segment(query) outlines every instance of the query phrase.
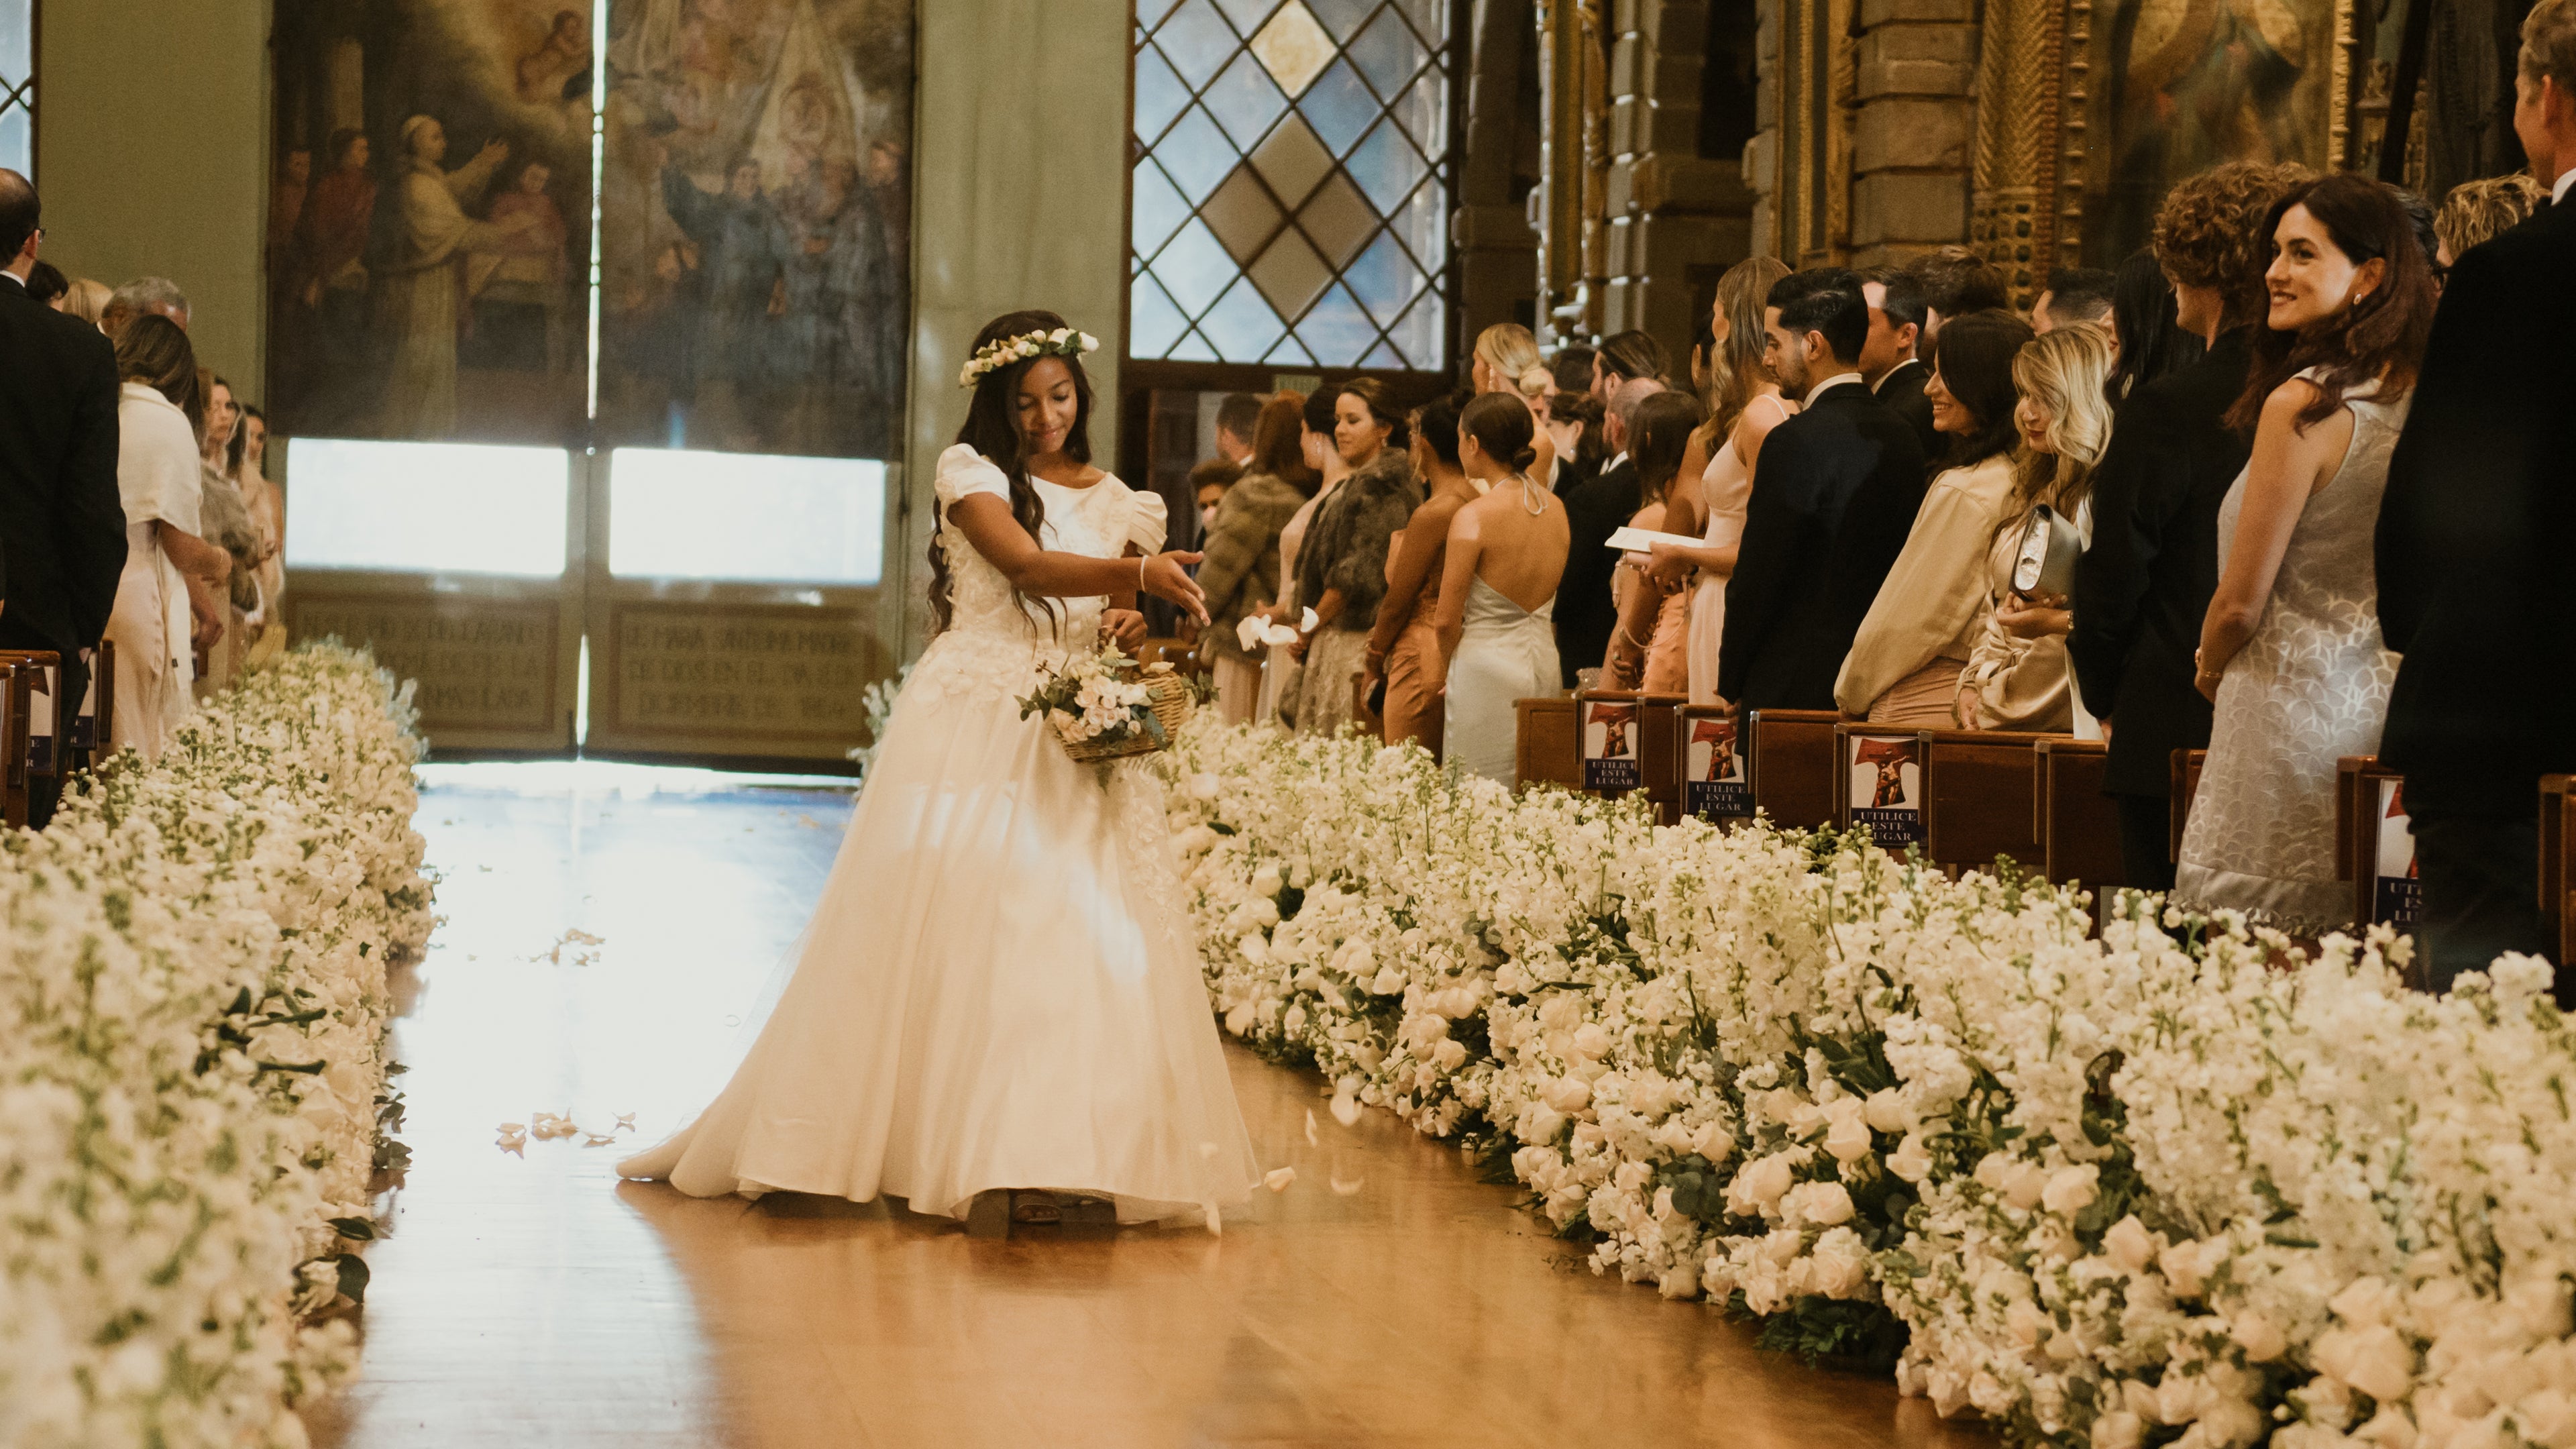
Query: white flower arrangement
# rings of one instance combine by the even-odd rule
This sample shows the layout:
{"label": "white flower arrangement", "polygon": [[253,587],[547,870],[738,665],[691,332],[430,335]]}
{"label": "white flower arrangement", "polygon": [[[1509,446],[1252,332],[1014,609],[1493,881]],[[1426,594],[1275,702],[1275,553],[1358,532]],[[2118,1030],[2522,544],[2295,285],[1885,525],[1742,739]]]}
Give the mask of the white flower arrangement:
{"label": "white flower arrangement", "polygon": [[129,756],[69,793],[49,829],[0,841],[0,1445],[302,1445],[294,1406],[350,1370],[355,1338],[346,1322],[312,1315],[364,1283],[363,1263],[340,1250],[369,1235],[370,1181],[378,1166],[399,1166],[400,1097],[388,1088],[386,960],[424,944],[433,921],[415,812],[411,700],[363,655],[329,645],[299,651],[206,704],[152,768]]}
{"label": "white flower arrangement", "polygon": [[1060,665],[1042,662],[1031,677],[1031,693],[1019,699],[1021,719],[1039,714],[1064,745],[1081,756],[1089,748],[1134,744],[1137,752],[1168,747],[1172,732],[1155,711],[1156,689],[1176,684],[1174,668],[1166,662],[1142,666],[1112,644],[1073,654]]}
{"label": "white flower arrangement", "polygon": [[992,342],[975,352],[960,372],[960,387],[972,389],[986,374],[1023,360],[1050,355],[1077,358],[1097,350],[1101,344],[1095,336],[1069,328],[1058,328],[1048,331],[1036,331]]}
{"label": "white flower arrangement", "polygon": [[2124,894],[2095,933],[2089,897],[1998,871],[1951,880],[1849,838],[1652,823],[1630,806],[1457,779],[1420,751],[1201,724],[1163,757],[1213,1007],[1229,1032],[1268,1056],[1321,1069],[1341,1116],[1379,1105],[1510,1170],[1559,1231],[1590,1241],[1594,1268],[1758,1317],[1770,1346],[1878,1361],[1946,1413],[1978,1412],[2014,1445],[2404,1449],[2576,1444],[2575,1031],[2549,999],[2547,964],[2510,956],[2436,999],[2400,987],[2409,944],[2378,930],[2282,970],[2281,938]]}

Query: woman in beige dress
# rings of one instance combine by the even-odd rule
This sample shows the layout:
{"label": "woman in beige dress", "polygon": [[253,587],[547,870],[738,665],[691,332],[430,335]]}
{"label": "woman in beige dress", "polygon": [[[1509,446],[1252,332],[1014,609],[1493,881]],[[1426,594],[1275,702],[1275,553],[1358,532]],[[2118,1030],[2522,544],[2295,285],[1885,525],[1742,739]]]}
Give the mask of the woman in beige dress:
{"label": "woman in beige dress", "polygon": [[[1298,596],[1297,558],[1305,536],[1319,507],[1350,473],[1334,441],[1336,394],[1328,390],[1302,398],[1301,450],[1307,467],[1319,480],[1314,492],[1281,529],[1280,542],[1280,585],[1276,600],[1266,613],[1268,623],[1297,628],[1303,615]],[[1270,645],[1256,717],[1294,728],[1304,669],[1301,655],[1290,645]]]}
{"label": "woman in beige dress", "polygon": [[[1602,663],[1605,686],[1664,694],[1687,693],[1687,589],[1660,584],[1647,570],[1647,555],[1625,556],[1613,572],[1612,589],[1620,614]],[[1666,391],[1647,397],[1639,408],[1629,456],[1636,470],[1643,506],[1631,517],[1630,526],[1652,532],[1696,532],[1696,519],[1675,518],[1670,496],[1694,434],[1705,418],[1700,402],[1688,392]]]}
{"label": "woman in beige dress", "polygon": [[136,750],[148,764],[162,756],[173,730],[193,712],[193,645],[218,642],[229,556],[200,537],[202,470],[197,431],[202,414],[195,360],[185,332],[164,316],[148,315],[129,323],[117,338],[116,355],[120,375],[118,480],[129,548],[105,637],[114,645],[115,704],[108,747]]}

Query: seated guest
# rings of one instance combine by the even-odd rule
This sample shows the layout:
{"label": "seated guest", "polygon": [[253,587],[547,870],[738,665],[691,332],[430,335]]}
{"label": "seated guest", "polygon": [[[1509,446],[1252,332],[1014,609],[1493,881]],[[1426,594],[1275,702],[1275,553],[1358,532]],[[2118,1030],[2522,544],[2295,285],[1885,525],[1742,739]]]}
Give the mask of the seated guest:
{"label": "seated guest", "polygon": [[2529,174],[2517,173],[2469,181],[2452,188],[2434,215],[2433,224],[2438,244],[2436,263],[2446,273],[2470,249],[2520,224],[2549,203],[2550,191]]}
{"label": "seated guest", "polygon": [[1647,332],[1631,330],[1614,334],[1604,341],[1594,357],[1594,380],[1590,390],[1607,405],[1613,402],[1620,388],[1631,381],[1650,381],[1664,387],[1669,367],[1669,357],[1662,344]]}
{"label": "seated guest", "polygon": [[[2422,887],[2422,943],[2435,989],[2507,952],[2543,950],[2533,885],[2537,876],[2536,783],[2540,774],[2576,771],[2576,575],[2566,551],[2576,532],[2576,493],[2567,483],[2576,454],[2576,372],[2566,344],[2576,333],[2576,76],[2576,0],[2542,0],[2523,23],[2514,125],[2534,171],[2551,181],[2556,201],[2524,224],[2460,251],[2447,285],[2376,527],[2377,608],[2388,646],[2401,653],[2380,756],[2405,774]],[[2576,963],[2559,962],[2560,1002],[2576,998]]]}
{"label": "seated guest", "polygon": [[1647,399],[1664,391],[1661,383],[1641,379],[1625,383],[1609,408],[1606,424],[1607,443],[1616,453],[1595,479],[1569,491],[1565,497],[1569,527],[1569,550],[1553,620],[1564,685],[1574,687],[1578,670],[1595,668],[1605,655],[1618,618],[1610,580],[1618,558],[1606,547],[1610,535],[1627,523],[1642,503],[1635,464],[1627,452],[1639,411]]}
{"label": "seated guest", "polygon": [[[1612,589],[1618,620],[1603,660],[1604,684],[1662,694],[1688,693],[1688,589],[1661,584],[1646,571],[1647,556],[1621,556],[1614,564]],[[1633,457],[1642,504],[1628,525],[1649,531],[1698,535],[1698,520],[1679,513],[1674,493],[1691,439],[1705,416],[1698,400],[1687,393],[1668,390],[1645,399],[1637,414]]]}
{"label": "seated guest", "polygon": [[1839,666],[1907,536],[1924,494],[1924,460],[1914,432],[1872,398],[1856,367],[1869,323],[1859,278],[1846,269],[1795,273],[1776,284],[1767,300],[1768,364],[1786,392],[1798,396],[1803,408],[1766,439],[1736,564],[1727,588],[1718,695],[1742,708],[1832,709]]}
{"label": "seated guest", "polygon": [[1907,269],[1875,269],[1864,278],[1864,295],[1870,307],[1870,333],[1859,361],[1861,374],[1880,402],[1913,429],[1926,458],[1938,458],[1945,444],[1935,425],[1932,405],[1925,395],[1928,370],[1918,358],[1918,344],[1924,340],[1923,325],[1928,314],[1921,280]]}
{"label": "seated guest", "polygon": [[2263,317],[2269,245],[2262,222],[2273,199],[2310,176],[2303,166],[2228,163],[2179,182],[2167,195],[2154,226],[2153,252],[2174,284],[2178,324],[2209,348],[2204,359],[2163,378],[2143,378],[2127,399],[2095,479],[2093,544],[2078,561],[2069,648],[2089,709],[2111,724],[2106,785],[2120,812],[2125,884],[2142,889],[2169,890],[2173,879],[2168,808],[2172,753],[2209,743],[2209,703],[2193,688],[2193,657],[2218,573],[2217,519],[2222,501],[2249,456],[2247,442],[2221,421],[2244,385],[2250,354],[2246,330]]}
{"label": "seated guest", "polygon": [[2254,336],[2254,365],[2227,423],[2255,431],[2251,460],[2220,510],[2221,574],[2201,633],[2195,686],[2216,705],[2211,743],[2178,861],[2174,901],[2188,910],[2233,909],[2297,937],[2314,938],[2352,923],[2352,886],[2337,878],[2335,790],[2339,757],[2376,753],[2396,658],[2382,644],[2371,545],[2389,464],[2434,315],[2431,265],[2392,186],[2348,173],[2314,182],[2274,202],[2268,218],[2275,243],[2266,323]]}
{"label": "seated guest", "polygon": [[2063,596],[2021,593],[2012,581],[2024,537],[2042,507],[2072,525],[2079,539],[2089,539],[2092,477],[2112,431],[2112,415],[2105,388],[2112,364],[2107,334],[2090,323],[2060,327],[2025,346],[2013,363],[2022,451],[2015,465],[2013,488],[1992,541],[1990,611],[1961,682],[1956,715],[1961,728],[2075,733],[2080,738],[2100,738],[2099,727],[2085,710],[2069,669],[2063,641],[2072,624]]}
{"label": "seated guest", "polygon": [[221,610],[232,559],[201,536],[203,473],[196,436],[203,414],[195,360],[185,333],[163,316],[147,315],[132,320],[117,339],[116,355],[122,386],[117,477],[127,528],[128,554],[105,637],[115,644],[115,701],[109,749],[135,748],[147,763],[159,759],[176,727],[193,713],[193,644],[210,646],[220,640]]}
{"label": "seated guest", "polygon": [[1305,664],[1295,729],[1302,734],[1338,734],[1355,719],[1354,684],[1362,672],[1366,647],[1386,585],[1391,540],[1423,498],[1412,466],[1405,420],[1384,383],[1364,376],[1342,384],[1336,398],[1335,444],[1351,474],[1317,512],[1297,555],[1301,609],[1312,608],[1317,622],[1292,647]]}
{"label": "seated guest", "polygon": [[1559,674],[1549,616],[1568,559],[1568,507],[1531,477],[1533,422],[1528,409],[1507,396],[1490,394],[1473,399],[1459,420],[1460,469],[1484,488],[1483,496],[1461,507],[1451,522],[1444,552],[1437,630],[1446,679],[1446,758],[1466,772],[1512,784],[1517,779],[1517,700],[1553,694]]}
{"label": "seated guest", "polygon": [[1211,621],[1200,633],[1200,656],[1210,663],[1220,715],[1230,723],[1244,723],[1256,717],[1263,645],[1247,649],[1239,636],[1243,619],[1267,611],[1280,587],[1281,536],[1288,521],[1304,505],[1320,479],[1305,465],[1302,446],[1302,399],[1285,393],[1269,400],[1259,412],[1248,470],[1219,500],[1197,576]]}
{"label": "seated guest", "polygon": [[1549,415],[1543,426],[1559,464],[1552,490],[1561,498],[1568,496],[1577,486],[1599,476],[1612,451],[1606,445],[1606,411],[1602,401],[1587,391],[1559,392],[1550,397]]}
{"label": "seated guest", "polygon": [[2034,332],[2042,336],[2060,327],[2088,323],[2107,326],[2114,307],[2117,280],[2114,273],[2103,268],[2057,268],[2050,273],[2050,285],[2036,297],[2030,318]]}
{"label": "seated guest", "polygon": [[2175,373],[2199,361],[2206,350],[2202,338],[2184,330],[2177,321],[2174,284],[2165,275],[2151,246],[2132,254],[2118,269],[2109,319],[2114,368],[2108,390],[2115,405],[2125,400],[2140,384]]}
{"label": "seated guest", "polygon": [[1897,559],[1864,617],[1835,683],[1835,705],[1847,716],[1895,726],[1942,728],[1953,726],[1959,685],[1990,609],[1990,554],[2015,484],[2014,453],[2018,439],[2015,359],[2033,335],[2030,328],[2008,312],[1993,311],[1960,318],[1934,341],[1928,394],[1947,444],[1946,469],[1933,479]]}
{"label": "seated guest", "polygon": [[1458,439],[1461,414],[1471,395],[1454,394],[1433,400],[1415,412],[1412,421],[1414,467],[1430,495],[1408,518],[1389,563],[1387,587],[1365,654],[1363,692],[1384,680],[1383,741],[1390,746],[1412,740],[1440,758],[1443,747],[1443,668],[1435,628],[1448,529],[1458,510],[1481,495],[1481,487],[1461,470]]}
{"label": "seated guest", "polygon": [[1947,320],[1978,310],[2004,310],[2009,306],[2007,285],[2002,273],[1971,249],[1953,243],[1907,264],[1922,289],[1925,311],[1921,341],[1927,344]]}

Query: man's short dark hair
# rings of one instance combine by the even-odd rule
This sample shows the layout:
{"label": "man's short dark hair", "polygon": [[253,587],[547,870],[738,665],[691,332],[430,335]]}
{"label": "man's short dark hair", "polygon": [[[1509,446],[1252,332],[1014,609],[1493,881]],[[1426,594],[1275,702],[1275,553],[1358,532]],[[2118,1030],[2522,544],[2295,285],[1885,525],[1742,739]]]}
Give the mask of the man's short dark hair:
{"label": "man's short dark hair", "polygon": [[2008,306],[2007,286],[2001,273],[1971,250],[1954,243],[1916,260],[1909,268],[1922,286],[1927,306],[1944,318],[1987,309],[2002,309]]}
{"label": "man's short dark hair", "polygon": [[1886,316],[1891,328],[1912,325],[1920,333],[1927,319],[1926,292],[1919,277],[1905,267],[1877,268],[1864,279],[1877,282],[1885,289],[1881,310]]}
{"label": "man's short dark hair", "polygon": [[40,228],[40,203],[36,191],[25,176],[13,170],[0,167],[0,266],[4,266],[15,259]]}
{"label": "man's short dark hair", "polygon": [[41,259],[33,264],[25,283],[27,296],[33,300],[50,304],[70,291],[69,279],[57,268]]}
{"label": "man's short dark hair", "polygon": [[1549,364],[1554,381],[1560,391],[1585,392],[1591,388],[1593,381],[1593,366],[1596,355],[1595,349],[1577,344],[1561,348]]}
{"label": "man's short dark hair", "polygon": [[1228,433],[1249,447],[1258,426],[1262,405],[1262,399],[1247,393],[1233,393],[1221,402],[1215,418],[1216,427]]}
{"label": "man's short dark hair", "polygon": [[1779,309],[1781,326],[1793,335],[1820,332],[1838,361],[1855,362],[1868,336],[1868,309],[1860,275],[1846,268],[1820,268],[1792,273],[1779,280],[1766,297],[1766,306]]}
{"label": "man's short dark hair", "polygon": [[2050,272],[2047,288],[2052,318],[2060,322],[2096,321],[2109,315],[2113,307],[2117,278],[2112,271],[2095,268],[2063,268]]}

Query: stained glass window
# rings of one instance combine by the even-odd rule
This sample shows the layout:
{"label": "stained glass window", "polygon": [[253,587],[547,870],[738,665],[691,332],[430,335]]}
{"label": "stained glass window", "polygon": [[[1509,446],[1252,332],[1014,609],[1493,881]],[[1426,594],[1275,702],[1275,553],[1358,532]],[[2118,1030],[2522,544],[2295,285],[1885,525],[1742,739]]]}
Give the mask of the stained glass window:
{"label": "stained glass window", "polygon": [[1445,306],[1440,280],[1447,261],[1449,98],[1448,0],[1137,0],[1129,355],[1143,359],[1428,370],[1444,367]]}
{"label": "stained glass window", "polygon": [[35,0],[0,0],[0,165],[33,178],[35,157],[34,108]]}

